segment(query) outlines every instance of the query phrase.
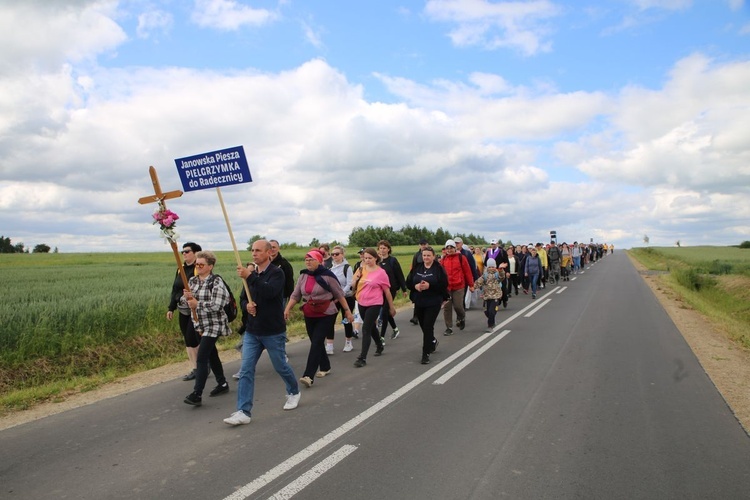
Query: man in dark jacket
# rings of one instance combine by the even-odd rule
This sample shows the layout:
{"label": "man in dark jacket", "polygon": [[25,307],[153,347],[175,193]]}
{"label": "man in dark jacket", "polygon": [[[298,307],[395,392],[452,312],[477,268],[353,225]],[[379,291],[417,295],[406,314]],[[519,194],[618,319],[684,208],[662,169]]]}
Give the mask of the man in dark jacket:
{"label": "man in dark jacket", "polygon": [[300,397],[298,383],[291,367],[286,360],[285,344],[286,336],[286,325],[283,314],[283,290],[285,277],[281,269],[271,263],[271,244],[265,240],[256,240],[252,246],[252,254],[256,269],[251,274],[248,269],[241,266],[237,268],[238,275],[246,279],[250,294],[250,302],[246,297],[241,300],[241,307],[248,312],[243,339],[242,360],[237,397],[237,411],[223,421],[229,425],[235,426],[250,423],[254,395],[255,369],[263,350],[268,350],[269,357],[274,368],[284,381],[286,386],[286,402],[282,409],[289,410],[297,407]]}
{"label": "man in dark jacket", "polygon": [[287,259],[284,258],[280,253],[280,246],[277,240],[268,240],[271,245],[270,257],[271,255],[271,263],[280,268],[284,272],[285,282],[284,280],[283,299],[284,299],[283,304],[285,307],[294,289],[295,283],[293,271],[293,268]]}

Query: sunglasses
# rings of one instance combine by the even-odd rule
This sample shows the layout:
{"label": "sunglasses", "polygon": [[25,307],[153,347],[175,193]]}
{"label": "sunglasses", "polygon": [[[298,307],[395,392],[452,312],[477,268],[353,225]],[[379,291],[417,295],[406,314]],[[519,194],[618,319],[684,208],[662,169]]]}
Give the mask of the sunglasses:
{"label": "sunglasses", "polygon": [[337,256],[341,255],[341,252],[334,252],[330,255],[335,256]]}
{"label": "sunglasses", "polygon": [[194,265],[199,269],[203,269],[206,265],[207,266],[211,264],[203,263],[198,263]]}
{"label": "sunglasses", "polygon": [[190,249],[185,249],[183,250],[182,251],[183,254],[191,253],[193,251]]}

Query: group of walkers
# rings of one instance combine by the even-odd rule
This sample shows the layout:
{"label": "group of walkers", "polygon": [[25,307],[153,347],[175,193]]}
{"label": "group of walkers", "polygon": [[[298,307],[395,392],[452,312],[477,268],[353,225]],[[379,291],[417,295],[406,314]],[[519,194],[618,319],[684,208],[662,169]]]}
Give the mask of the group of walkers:
{"label": "group of walkers", "polygon": [[[396,325],[394,300],[399,292],[408,294],[413,306],[411,323],[420,327],[423,336],[421,363],[428,364],[439,343],[435,335],[435,324],[442,309],[446,337],[454,334],[453,328],[465,329],[467,311],[474,301],[483,301],[488,332],[495,328],[495,319],[501,305],[505,309],[511,296],[530,291],[534,300],[538,290],[578,272],[586,262],[600,258],[611,248],[601,245],[565,244],[502,246],[494,239],[488,248],[466,247],[460,237],[447,240],[438,253],[424,238],[413,257],[409,273],[405,276],[389,242],[381,239],[376,248],[360,248],[358,261],[352,265],[346,260],[344,247],[324,244],[305,253],[304,265],[295,284],[292,266],[280,253],[277,240],[256,240],[251,246],[252,262],[246,267],[237,267],[237,274],[246,282],[249,297],[243,286],[239,307],[242,317],[241,369],[238,373],[237,410],[223,421],[231,426],[250,423],[253,403],[256,365],[264,350],[268,351],[272,365],[284,382],[286,391],[285,411],[297,408],[300,398],[300,384],[310,389],[316,380],[331,373],[330,355],[334,354],[334,335],[337,318],[341,314],[345,338],[343,353],[354,350],[353,341],[361,335],[360,351],[353,364],[356,368],[366,367],[371,344],[375,344],[374,357],[384,353],[388,326],[392,329],[391,340],[398,338],[401,329]],[[187,405],[200,406],[209,374],[213,372],[217,385],[208,395],[214,397],[229,391],[216,345],[218,337],[230,333],[225,310],[231,294],[222,278],[212,272],[217,258],[192,241],[183,245],[184,272],[189,278],[189,289],[185,290],[179,272],[174,281],[167,318],[171,320],[176,310],[192,370],[183,379],[194,383],[193,391],[183,400]],[[298,303],[303,315],[310,346],[303,375],[297,380],[286,355],[286,323]]]}

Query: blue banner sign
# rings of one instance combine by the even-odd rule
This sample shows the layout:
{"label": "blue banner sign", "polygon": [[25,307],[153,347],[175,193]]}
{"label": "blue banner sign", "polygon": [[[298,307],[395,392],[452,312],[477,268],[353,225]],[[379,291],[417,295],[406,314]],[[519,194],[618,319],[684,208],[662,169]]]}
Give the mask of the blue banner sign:
{"label": "blue banner sign", "polygon": [[251,182],[252,180],[243,147],[240,146],[188,157],[175,159],[175,163],[181,180],[184,192]]}

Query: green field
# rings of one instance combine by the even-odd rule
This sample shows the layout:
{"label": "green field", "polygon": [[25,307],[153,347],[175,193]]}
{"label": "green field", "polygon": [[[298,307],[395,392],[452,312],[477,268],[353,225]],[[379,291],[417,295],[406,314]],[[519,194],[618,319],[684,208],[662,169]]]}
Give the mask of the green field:
{"label": "green field", "polygon": [[[127,374],[186,359],[177,321],[169,322],[165,316],[176,265],[172,252],[166,246],[164,252],[154,253],[26,254],[0,254],[0,293],[3,298],[0,308],[0,405],[4,410],[27,407],[39,401],[53,398],[66,391],[86,389]],[[236,261],[233,251],[217,252],[216,272],[224,277],[238,299],[242,284],[236,273]],[[394,253],[407,273],[416,247],[394,247]],[[303,260],[306,249],[281,250],[297,272],[304,267]],[[298,312],[289,324],[289,335],[304,335],[304,325]],[[357,249],[347,249],[347,258],[352,265],[358,260]],[[250,252],[240,251],[242,263],[250,261]],[[224,348],[236,342],[237,337],[233,336],[223,341]],[[236,331],[239,326],[236,320],[233,326]]]}
{"label": "green field", "polygon": [[745,348],[750,348],[750,248],[702,246],[700,247],[660,247],[636,248],[629,250],[630,254],[649,269],[669,272],[663,279],[664,284],[676,291],[688,304],[708,317],[730,338]]}

